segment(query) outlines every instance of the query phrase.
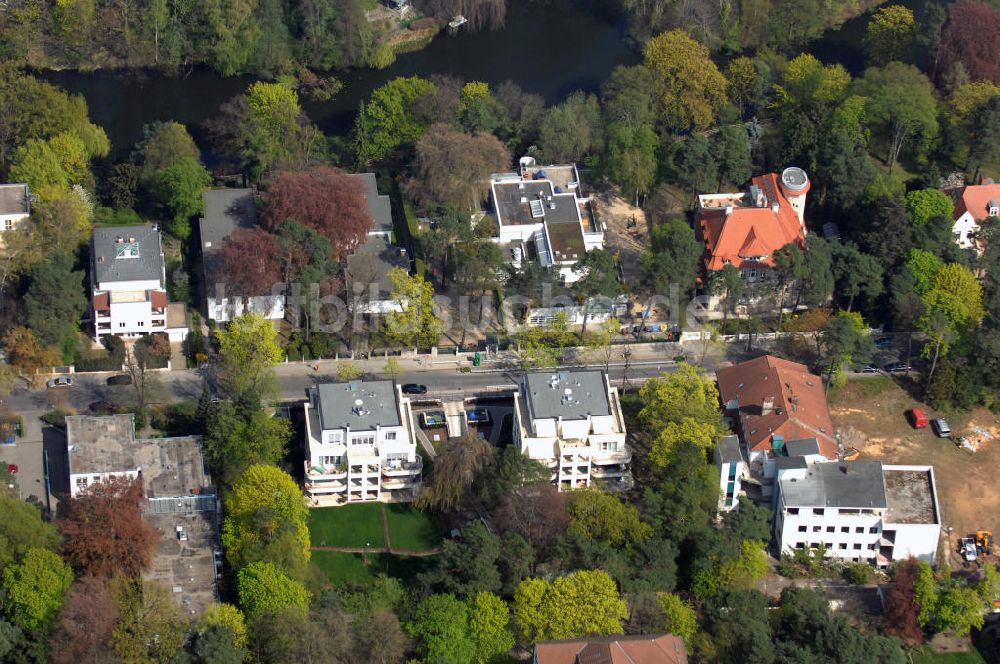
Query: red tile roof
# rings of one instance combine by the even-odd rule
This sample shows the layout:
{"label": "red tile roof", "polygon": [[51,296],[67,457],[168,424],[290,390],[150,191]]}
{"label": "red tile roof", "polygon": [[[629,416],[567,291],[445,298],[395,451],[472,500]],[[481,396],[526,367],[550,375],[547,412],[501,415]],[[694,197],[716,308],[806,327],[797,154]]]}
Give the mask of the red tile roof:
{"label": "red tile roof", "polygon": [[[717,208],[699,210],[698,223],[708,254],[705,263],[707,270],[719,270],[728,262],[741,268],[745,256],[767,256],[760,263],[771,266],[773,262],[772,253],[793,241],[804,246],[805,234],[797,216],[779,185],[777,173],[770,173],[753,178],[752,183],[761,190],[766,201],[763,207],[749,205],[731,207],[728,216],[725,209]],[[772,207],[777,204],[777,211]]]}
{"label": "red tile roof", "polygon": [[96,311],[106,311],[110,309],[110,293],[106,292],[102,292],[93,296],[93,306]]}
{"label": "red tile roof", "polygon": [[152,308],[157,309],[163,309],[166,307],[168,300],[167,293],[163,291],[154,291],[150,291],[150,299]]}
{"label": "red tile roof", "polygon": [[[721,401],[730,415],[737,415],[743,438],[751,451],[771,450],[772,435],[783,436],[784,441],[812,438],[816,439],[821,453],[828,459],[837,459],[838,448],[822,382],[819,376],[810,373],[805,365],[768,355],[717,370],[717,377]],[[762,412],[765,399],[773,399],[772,409],[767,413]],[[739,405],[735,411],[727,407],[734,401]]]}
{"label": "red tile roof", "polygon": [[991,201],[1000,202],[1000,184],[989,183],[980,185],[970,185],[960,189],[955,189],[952,193],[955,200],[955,207],[953,215],[954,220],[958,220],[966,211],[970,212],[973,219],[977,221],[983,221],[989,217],[988,208]]}
{"label": "red tile roof", "polygon": [[535,644],[535,663],[540,664],[686,664],[687,660],[683,639],[672,635],[648,635],[620,636],[540,642]]}

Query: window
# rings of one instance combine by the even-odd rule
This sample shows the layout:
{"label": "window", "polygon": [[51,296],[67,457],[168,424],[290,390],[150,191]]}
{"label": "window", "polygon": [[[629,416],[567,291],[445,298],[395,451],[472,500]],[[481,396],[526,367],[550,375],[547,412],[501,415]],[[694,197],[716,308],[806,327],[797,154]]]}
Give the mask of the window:
{"label": "window", "polygon": [[878,533],[878,528],[877,526],[874,526],[870,527],[868,532],[871,534],[875,534]]}
{"label": "window", "polygon": [[342,441],[342,433],[338,431],[330,434],[330,440],[331,444],[340,444]]}
{"label": "window", "polygon": [[787,513],[791,515],[795,515],[799,514],[799,508],[787,508]]}
{"label": "window", "polygon": [[813,511],[813,515],[823,516],[825,512],[826,511],[822,508],[814,508]]}
{"label": "window", "polygon": [[351,442],[351,446],[370,445],[374,445],[375,441],[375,437],[374,434],[368,434],[352,437]]}
{"label": "window", "polygon": [[812,532],[821,532],[822,528],[821,526],[814,526],[813,525]]}
{"label": "window", "polygon": [[835,531],[835,527],[833,526],[827,526],[826,531],[828,533],[834,533]]}
{"label": "window", "polygon": [[84,477],[80,477],[76,479],[76,484],[77,488],[81,490],[86,488],[88,484],[88,478]]}
{"label": "window", "polygon": [[124,322],[120,322],[119,325],[120,328],[122,328],[126,327],[126,323]]}
{"label": "window", "polygon": [[850,532],[850,528],[847,526],[843,526],[840,530],[841,533],[848,533]]}
{"label": "window", "polygon": [[877,550],[878,546],[877,544],[872,544],[870,545],[869,545],[868,549],[873,551]]}
{"label": "window", "polygon": [[396,440],[397,435],[397,431],[387,431],[385,434],[385,439],[388,441],[392,441]]}
{"label": "window", "polygon": [[863,534],[865,530],[864,527],[856,527],[855,529],[855,533],[858,534]]}
{"label": "window", "polygon": [[795,543],[795,548],[798,549],[802,549],[805,547],[805,543],[803,542],[799,542]]}
{"label": "window", "polygon": [[142,321],[138,321],[137,324],[140,327],[144,326],[144,322]]}
{"label": "window", "polygon": [[853,549],[856,550],[861,550],[862,546],[861,543],[854,543],[853,545]]}
{"label": "window", "polygon": [[[9,220],[5,220],[5,230],[9,231],[13,229],[13,220],[7,219]],[[995,215],[990,215],[993,216],[997,216]]]}
{"label": "window", "polygon": [[847,548],[847,544],[845,543],[839,543],[838,545],[838,549],[842,550],[846,550]]}
{"label": "window", "polygon": [[989,216],[993,217],[997,217],[1000,216],[1000,207],[996,207],[992,206],[989,209]]}
{"label": "window", "polygon": [[803,525],[799,525],[801,526],[798,526],[798,532],[807,532],[807,526]]}

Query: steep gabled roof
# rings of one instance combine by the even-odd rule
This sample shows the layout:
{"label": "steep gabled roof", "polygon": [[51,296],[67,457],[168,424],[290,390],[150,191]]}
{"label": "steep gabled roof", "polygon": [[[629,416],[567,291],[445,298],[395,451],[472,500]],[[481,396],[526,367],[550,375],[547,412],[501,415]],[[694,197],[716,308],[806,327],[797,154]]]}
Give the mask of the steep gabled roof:
{"label": "steep gabled roof", "polygon": [[[768,355],[717,370],[717,377],[721,399],[724,407],[731,411],[730,405],[735,403],[743,438],[751,451],[770,450],[773,435],[783,436],[784,441],[815,438],[820,453],[828,459],[837,459],[838,448],[821,378],[810,373],[805,365]],[[764,408],[765,400],[774,400],[769,411]]]}
{"label": "steep gabled roof", "polygon": [[1000,201],[1000,184],[984,184],[980,185],[970,185],[960,189],[953,190],[953,196],[955,200],[955,208],[953,214],[954,220],[958,220],[965,212],[969,212],[973,219],[977,221],[983,221],[989,217],[988,213],[991,201]]}
{"label": "steep gabled roof", "polygon": [[540,664],[686,664],[687,660],[683,639],[673,635],[645,635],[597,637],[585,639],[570,639],[559,641],[543,641],[535,644],[535,663]]}

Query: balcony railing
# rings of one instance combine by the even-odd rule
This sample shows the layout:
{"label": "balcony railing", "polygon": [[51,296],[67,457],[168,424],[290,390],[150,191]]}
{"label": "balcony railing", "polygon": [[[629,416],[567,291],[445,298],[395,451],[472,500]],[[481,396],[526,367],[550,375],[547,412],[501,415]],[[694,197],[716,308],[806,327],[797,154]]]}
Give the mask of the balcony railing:
{"label": "balcony railing", "polygon": [[346,465],[326,466],[313,465],[306,460],[306,476],[324,479],[342,479],[347,477],[347,469]]}
{"label": "balcony railing", "polygon": [[596,478],[607,478],[620,476],[629,472],[629,470],[618,465],[614,465],[610,466],[594,466],[591,471],[592,476]]}
{"label": "balcony railing", "polygon": [[632,458],[632,452],[630,448],[626,448],[613,451],[596,451],[592,456],[591,460],[594,465],[602,465],[624,463],[630,462]]}
{"label": "balcony railing", "polygon": [[382,474],[386,476],[402,476],[416,474],[422,472],[422,457],[416,456],[414,461],[397,462],[395,461],[386,462],[382,467]]}

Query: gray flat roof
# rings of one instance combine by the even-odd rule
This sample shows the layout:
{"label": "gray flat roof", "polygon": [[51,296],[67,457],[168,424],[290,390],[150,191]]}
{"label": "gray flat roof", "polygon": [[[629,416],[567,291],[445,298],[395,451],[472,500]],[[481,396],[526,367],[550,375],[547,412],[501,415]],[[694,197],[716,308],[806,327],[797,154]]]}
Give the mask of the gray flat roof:
{"label": "gray flat roof", "polygon": [[353,174],[351,176],[360,180],[364,186],[364,191],[369,211],[373,221],[372,230],[391,232],[393,228],[390,199],[388,195],[382,195],[378,193],[376,176],[373,172]]}
{"label": "gray flat roof", "polygon": [[808,438],[804,439],[798,439],[785,442],[784,446],[787,456],[791,457],[813,455],[820,455],[818,442],[816,438]]}
{"label": "gray flat roof", "polygon": [[[521,180],[494,183],[494,205],[501,224],[510,226],[540,223],[556,223],[578,221],[578,212],[575,194],[571,193],[555,194],[551,182],[544,180],[537,181]],[[542,217],[533,217],[530,206],[530,201],[542,201]]]}
{"label": "gray flat roof", "polygon": [[30,199],[28,185],[23,183],[17,184],[4,184],[0,185],[0,214],[28,214],[30,211]]}
{"label": "gray flat roof", "polygon": [[881,462],[874,460],[845,461],[842,471],[842,464],[834,462],[809,464],[806,477],[802,479],[783,478],[780,482],[780,489],[786,507],[823,507],[853,509],[865,509],[880,508],[884,509],[888,506]]}
{"label": "gray flat roof", "polygon": [[158,280],[162,278],[164,266],[160,234],[151,224],[132,226],[95,228],[91,240],[91,255],[97,283],[108,282],[146,280]]}
{"label": "gray flat roof", "polygon": [[369,284],[376,283],[378,287],[378,294],[383,299],[388,299],[392,291],[392,284],[387,275],[394,266],[409,271],[409,261],[403,249],[393,246],[384,236],[370,236],[347,258],[346,273],[351,295],[354,296],[353,283],[358,282],[364,284],[364,290],[359,294],[363,300],[369,297]]}
{"label": "gray flat roof", "polygon": [[526,404],[533,419],[557,418],[561,417],[565,420],[573,420],[586,419],[587,415],[600,416],[611,415],[611,409],[603,371],[550,371],[530,373],[526,374],[527,395]]}
{"label": "gray flat roof", "polygon": [[742,462],[743,458],[740,449],[739,439],[737,435],[721,436],[717,441],[717,461],[720,463]]}
{"label": "gray flat roof", "polygon": [[220,189],[203,192],[204,212],[199,221],[199,231],[202,250],[203,254],[213,253],[221,247],[223,240],[239,227],[250,228],[256,225],[256,207],[253,189]]}
{"label": "gray flat roof", "polygon": [[545,223],[553,255],[552,258],[554,262],[575,262],[581,259],[586,252],[582,228],[579,222],[575,219],[569,222]]}
{"label": "gray flat roof", "polygon": [[[221,549],[216,528],[216,514],[212,512],[196,512],[192,513],[143,514],[143,518],[161,534],[150,569],[143,573],[143,579],[159,581],[167,588],[173,599],[189,617],[200,615],[209,605],[217,601],[216,576],[214,552]],[[187,540],[178,539],[176,529],[180,525],[184,530]]]}
{"label": "gray flat roof", "polygon": [[900,470],[887,468],[883,470],[888,503],[888,511],[885,519],[886,523],[909,524],[927,524],[940,523],[935,503],[931,471],[927,469],[915,470]]}
{"label": "gray flat roof", "polygon": [[397,404],[395,387],[392,381],[359,381],[337,383],[322,383],[317,386],[320,417],[323,430],[349,428],[353,431],[364,431],[373,430],[378,426],[400,426],[401,422]]}

